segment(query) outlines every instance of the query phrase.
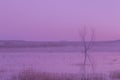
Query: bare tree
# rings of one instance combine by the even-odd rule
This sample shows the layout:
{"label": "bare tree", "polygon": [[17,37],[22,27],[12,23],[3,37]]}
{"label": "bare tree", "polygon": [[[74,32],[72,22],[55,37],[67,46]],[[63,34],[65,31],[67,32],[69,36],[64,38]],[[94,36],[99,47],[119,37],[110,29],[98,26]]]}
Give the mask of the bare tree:
{"label": "bare tree", "polygon": [[[83,27],[83,29],[81,29],[80,33],[81,43],[82,49],[82,53],[84,53],[84,58],[83,62],[84,60],[83,65],[84,75],[86,75],[86,71],[87,67],[86,69],[87,64],[87,60],[90,62],[91,66],[91,67],[94,73],[94,64],[91,59],[90,55],[88,53],[91,48],[92,48],[94,37],[94,31],[95,30],[91,29],[90,34],[86,27]],[[88,33],[89,33],[89,34],[88,35]]]}

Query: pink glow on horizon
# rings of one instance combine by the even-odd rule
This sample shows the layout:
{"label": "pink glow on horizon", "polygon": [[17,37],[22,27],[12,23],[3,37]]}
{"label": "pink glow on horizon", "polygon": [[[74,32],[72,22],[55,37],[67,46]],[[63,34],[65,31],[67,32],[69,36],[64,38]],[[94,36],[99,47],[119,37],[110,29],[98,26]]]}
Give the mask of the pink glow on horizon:
{"label": "pink glow on horizon", "polygon": [[92,0],[0,0],[0,41],[1,39],[3,40],[7,39],[7,40],[11,39],[22,40],[79,40],[79,36],[78,32],[82,25],[86,25],[87,27],[91,27],[95,29],[96,31],[96,39],[99,40],[107,40],[114,39],[112,40],[119,39],[120,39],[119,34],[120,36],[120,4],[120,0],[98,0],[100,1]]}

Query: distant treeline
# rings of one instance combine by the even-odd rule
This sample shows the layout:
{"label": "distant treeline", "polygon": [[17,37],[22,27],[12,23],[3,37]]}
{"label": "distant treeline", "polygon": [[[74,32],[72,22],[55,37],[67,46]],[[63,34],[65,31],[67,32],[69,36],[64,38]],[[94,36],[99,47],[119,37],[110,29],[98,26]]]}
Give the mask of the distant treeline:
{"label": "distant treeline", "polygon": [[13,48],[22,47],[59,47],[72,46],[80,46],[80,42],[51,42],[53,41],[49,42],[43,42],[45,41],[41,42],[43,41],[39,42],[27,41],[0,41],[0,47],[2,48],[6,47],[7,48],[11,48],[15,47]]}
{"label": "distant treeline", "polygon": [[[79,41],[18,41],[12,40],[9,40],[5,41],[0,41],[0,48],[20,48],[24,47],[22,48],[27,47],[62,47],[73,46],[71,47],[78,46],[82,46],[82,43]],[[107,46],[105,47],[110,46],[120,46],[120,41],[118,40],[114,41],[94,41],[92,42],[92,46],[105,46],[103,47]]]}

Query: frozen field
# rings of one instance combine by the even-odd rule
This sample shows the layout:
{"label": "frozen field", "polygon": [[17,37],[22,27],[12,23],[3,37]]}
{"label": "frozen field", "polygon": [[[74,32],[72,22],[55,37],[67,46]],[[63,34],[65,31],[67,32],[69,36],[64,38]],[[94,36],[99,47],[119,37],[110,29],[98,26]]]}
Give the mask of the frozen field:
{"label": "frozen field", "polygon": [[[5,75],[11,76],[11,75],[19,72],[26,69],[33,69],[42,72],[60,73],[79,73],[81,71],[83,59],[83,54],[79,52],[47,52],[0,52],[0,76],[1,80],[3,79],[1,78],[5,78]],[[89,53],[93,63],[94,63],[94,66],[95,72],[100,72],[104,73],[113,71],[120,70],[120,53],[118,52],[93,52]]]}

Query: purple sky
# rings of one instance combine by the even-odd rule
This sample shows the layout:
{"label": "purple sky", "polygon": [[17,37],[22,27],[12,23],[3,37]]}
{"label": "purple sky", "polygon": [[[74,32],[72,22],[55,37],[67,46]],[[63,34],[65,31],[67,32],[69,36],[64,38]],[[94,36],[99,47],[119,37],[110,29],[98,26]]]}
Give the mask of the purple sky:
{"label": "purple sky", "polygon": [[95,30],[96,36],[96,40],[107,40],[111,39],[115,40],[116,39],[120,39],[120,0],[0,0],[0,39],[3,40],[7,39],[8,40],[38,40],[60,40],[58,41],[65,40],[79,40],[79,37],[78,32],[81,27],[81,26],[86,25],[87,27],[94,28]]}

